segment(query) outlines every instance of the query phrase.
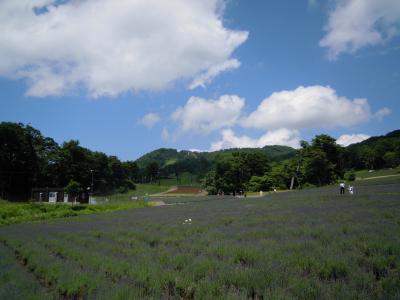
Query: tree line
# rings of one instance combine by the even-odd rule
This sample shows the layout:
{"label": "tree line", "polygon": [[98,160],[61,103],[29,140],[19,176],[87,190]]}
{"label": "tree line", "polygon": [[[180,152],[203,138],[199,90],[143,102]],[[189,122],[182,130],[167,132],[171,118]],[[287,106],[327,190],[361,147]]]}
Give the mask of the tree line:
{"label": "tree line", "polygon": [[354,171],[360,169],[394,168],[400,164],[400,130],[389,133],[385,136],[372,138],[349,147],[343,147],[337,144],[335,139],[325,134],[315,136],[310,143],[301,141],[301,147],[292,158],[277,162],[270,162],[267,155],[259,150],[246,150],[228,155],[216,156],[213,169],[207,173],[204,179],[204,186],[210,194],[233,193],[244,191],[267,191],[275,189],[301,188],[305,186],[320,186],[330,184],[342,179],[355,180]]}
{"label": "tree line", "polygon": [[121,162],[116,156],[109,156],[101,152],[92,151],[81,146],[77,140],[70,140],[59,145],[51,138],[45,137],[36,129],[30,126],[19,123],[3,122],[0,125],[0,198],[14,200],[23,200],[29,198],[32,187],[65,187],[71,182],[77,182],[84,189],[92,189],[92,182],[94,192],[101,193],[122,192],[135,187],[135,182],[138,170],[136,163],[132,161]]}
{"label": "tree line", "polygon": [[121,161],[115,156],[109,156],[101,152],[90,150],[81,146],[77,140],[70,140],[58,145],[52,138],[43,136],[40,131],[31,126],[20,123],[2,122],[0,126],[0,199],[29,199],[32,187],[64,187],[78,183],[81,188],[99,194],[104,194],[127,191],[135,188],[135,183],[159,182],[160,178],[175,177],[178,185],[180,177],[185,171],[202,180],[204,187],[212,194],[223,192],[230,193],[237,191],[266,191],[275,188],[286,189],[292,185],[297,188],[309,185],[321,186],[343,178],[346,172],[363,168],[373,169],[398,166],[400,162],[400,130],[394,131],[385,136],[371,138],[363,142],[345,148],[338,145],[334,139],[327,135],[317,135],[310,143],[302,142],[299,150],[281,146],[269,146],[259,149],[232,149],[209,153],[204,152],[178,151],[174,149],[160,149],[145,155],[136,161]]}

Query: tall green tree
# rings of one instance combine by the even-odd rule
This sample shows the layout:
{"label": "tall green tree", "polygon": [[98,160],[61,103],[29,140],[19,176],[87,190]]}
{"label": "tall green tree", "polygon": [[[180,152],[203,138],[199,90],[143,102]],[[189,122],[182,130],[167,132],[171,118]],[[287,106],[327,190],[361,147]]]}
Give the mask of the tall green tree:
{"label": "tall green tree", "polygon": [[344,149],[341,146],[337,145],[335,139],[327,135],[324,134],[318,135],[311,141],[311,144],[305,142],[301,142],[302,148],[299,153],[302,164],[302,172],[305,182],[320,186],[326,184],[332,183],[337,179],[343,177],[345,169],[344,161],[345,153]]}
{"label": "tall green tree", "polygon": [[150,182],[153,182],[157,180],[158,178],[159,173],[160,169],[159,165],[156,161],[152,161],[148,163],[146,167],[146,176]]}
{"label": "tall green tree", "polygon": [[372,148],[368,147],[364,147],[361,151],[360,153],[361,159],[364,164],[365,168],[370,169],[374,169],[376,165],[376,163],[378,159],[378,154]]}
{"label": "tall green tree", "polygon": [[70,180],[70,181],[66,187],[64,188],[65,194],[66,192],[69,196],[70,197],[76,200],[78,200],[79,195],[84,191],[84,189],[80,183],[76,181],[72,180]]}
{"label": "tall green tree", "polygon": [[31,127],[18,123],[4,122],[0,124],[0,197],[3,198],[19,200],[25,198],[30,194],[30,190],[34,183],[34,180],[38,178],[38,174],[40,170],[40,165],[39,158],[35,150],[35,135],[41,135]]}
{"label": "tall green tree", "polygon": [[215,187],[217,191],[222,191],[225,193],[230,193],[245,190],[249,181],[252,176],[261,176],[271,169],[268,160],[268,159],[264,153],[260,151],[245,151],[241,152],[234,152],[228,155],[224,155],[216,158],[215,175]]}
{"label": "tall green tree", "polygon": [[1,122],[0,127],[0,197],[11,200],[27,200],[30,196],[32,187],[64,187],[72,180],[80,183],[84,188],[91,187],[93,177],[95,192],[101,193],[110,193],[116,191],[123,191],[135,187],[132,180],[135,176],[136,170],[135,162],[122,163],[116,156],[108,156],[100,152],[94,152],[81,146],[77,140],[67,141],[60,146],[53,139],[43,136],[41,132],[30,126],[19,123]]}
{"label": "tall green tree", "polygon": [[319,149],[309,149],[304,156],[303,159],[304,177],[305,175],[306,182],[319,186],[323,185],[328,184],[334,181],[335,177],[334,176],[335,172],[334,168],[334,164],[329,161],[327,157],[326,153]]}
{"label": "tall green tree", "polygon": [[122,167],[124,170],[125,174],[128,178],[129,180],[133,181],[137,181],[139,174],[139,168],[136,162],[132,161],[127,161],[122,163]]}
{"label": "tall green tree", "polygon": [[385,162],[386,167],[393,168],[398,166],[399,164],[400,166],[400,155],[399,155],[394,151],[389,151],[384,154],[383,158]]}

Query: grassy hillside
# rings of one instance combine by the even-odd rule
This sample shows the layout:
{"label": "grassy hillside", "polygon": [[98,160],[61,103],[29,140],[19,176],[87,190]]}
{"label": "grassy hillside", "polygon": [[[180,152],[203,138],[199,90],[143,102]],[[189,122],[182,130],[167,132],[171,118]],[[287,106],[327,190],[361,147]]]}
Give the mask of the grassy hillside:
{"label": "grassy hillside", "polygon": [[400,165],[399,167],[390,169],[385,169],[373,171],[369,170],[363,170],[355,172],[356,178],[359,179],[365,179],[377,177],[386,176],[400,175]]}
{"label": "grassy hillside", "polygon": [[146,154],[142,156],[138,159],[136,161],[139,167],[141,168],[145,168],[147,164],[148,164],[153,161],[154,161],[158,162],[160,166],[164,166],[167,164],[175,163],[178,158],[179,152],[175,149],[161,148],[156,150],[155,150]]}
{"label": "grassy hillside", "polygon": [[17,223],[37,221],[60,218],[73,217],[84,214],[88,214],[108,212],[136,208],[142,208],[148,206],[145,202],[141,201],[118,203],[115,202],[106,204],[96,205],[82,205],[60,204],[38,203],[15,203],[4,201],[0,201],[0,225],[16,224]]}
{"label": "grassy hillside", "polygon": [[271,146],[266,146],[261,149],[266,153],[270,161],[274,162],[278,162],[284,160],[289,159],[295,156],[297,151],[293,148],[286,146],[275,145]]}
{"label": "grassy hillside", "polygon": [[184,158],[190,156],[194,158],[204,158],[208,160],[213,160],[217,155],[230,153],[242,151],[257,151],[262,150],[268,157],[270,161],[279,161],[284,160],[295,156],[296,150],[290,147],[286,146],[275,145],[273,146],[266,146],[262,148],[237,148],[227,149],[211,152],[194,152],[185,150],[179,151],[173,149],[161,148],[148,153],[144,155],[138,159],[136,161],[141,168],[145,167],[149,162],[156,161],[158,162],[160,166],[165,166],[173,164],[179,160]]}
{"label": "grassy hillside", "polygon": [[355,195],[340,196],[336,186],[275,194],[257,199],[241,199],[228,197],[184,198],[179,198],[179,205],[173,205],[83,216],[38,224],[23,224],[0,227],[0,299],[162,299],[351,299],[399,299],[400,293],[400,180],[386,177],[383,181],[365,180],[356,184]]}
{"label": "grassy hillside", "polygon": [[[262,148],[242,148],[228,149],[211,152],[204,152],[178,151],[174,149],[170,149],[162,148],[148,153],[136,160],[137,165],[143,170],[152,162],[157,162],[161,170],[162,177],[170,177],[170,185],[191,185],[195,184],[199,185],[199,180],[205,174],[213,168],[216,157],[229,156],[233,153],[246,151],[247,152],[255,152],[260,151],[266,154],[270,162],[279,162],[292,157],[296,154],[296,150],[290,147],[284,146],[266,146]],[[179,179],[177,183],[175,174],[177,169],[179,172]]]}
{"label": "grassy hillside", "polygon": [[370,169],[378,169],[398,166],[400,163],[400,130],[395,130],[385,135],[372,137],[362,142],[350,145],[347,148],[348,156],[347,163],[350,168],[361,169],[367,168]]}
{"label": "grassy hillside", "polygon": [[359,143],[353,144],[348,146],[348,149],[353,149],[360,148],[364,146],[375,147],[382,143],[385,144],[389,143],[398,142],[400,141],[400,130],[397,130],[390,132],[385,135],[379,136],[370,137],[370,138]]}

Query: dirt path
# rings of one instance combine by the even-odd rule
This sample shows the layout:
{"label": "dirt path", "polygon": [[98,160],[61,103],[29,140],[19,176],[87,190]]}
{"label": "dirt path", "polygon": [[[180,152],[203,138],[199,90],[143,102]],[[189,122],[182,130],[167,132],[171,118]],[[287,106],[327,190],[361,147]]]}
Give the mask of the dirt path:
{"label": "dirt path", "polygon": [[154,207],[161,206],[163,206],[167,204],[163,201],[149,201],[149,204]]}
{"label": "dirt path", "polygon": [[386,175],[371,177],[358,179],[361,180],[366,180],[375,179],[382,178],[393,177],[400,176],[400,174],[396,174],[392,175]]}

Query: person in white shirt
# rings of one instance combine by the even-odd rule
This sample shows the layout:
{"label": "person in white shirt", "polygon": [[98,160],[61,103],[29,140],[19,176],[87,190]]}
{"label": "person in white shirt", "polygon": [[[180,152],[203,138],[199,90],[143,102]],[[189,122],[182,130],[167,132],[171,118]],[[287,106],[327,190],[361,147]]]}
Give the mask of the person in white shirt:
{"label": "person in white shirt", "polygon": [[340,184],[340,192],[341,196],[343,194],[345,194],[345,184],[346,183],[342,182]]}

